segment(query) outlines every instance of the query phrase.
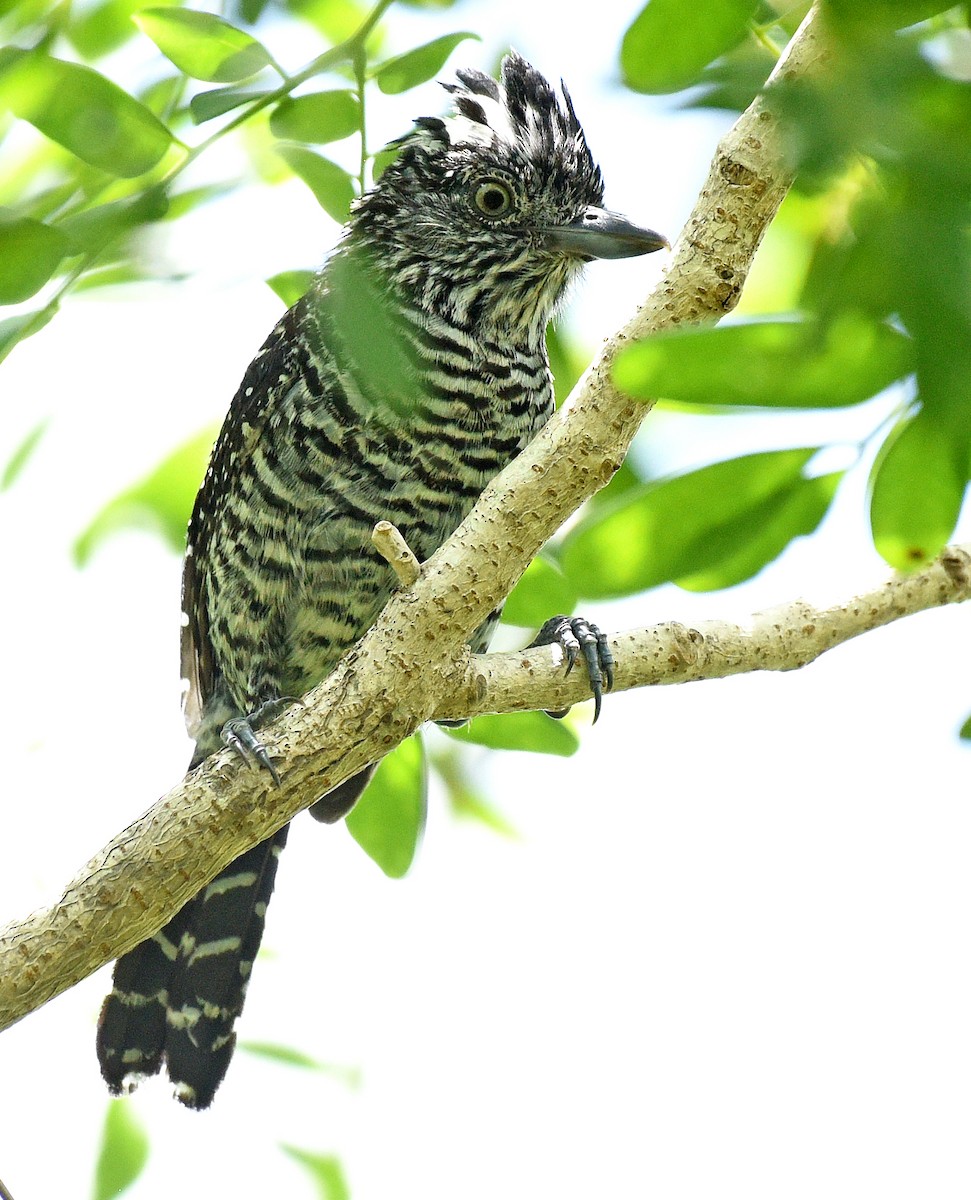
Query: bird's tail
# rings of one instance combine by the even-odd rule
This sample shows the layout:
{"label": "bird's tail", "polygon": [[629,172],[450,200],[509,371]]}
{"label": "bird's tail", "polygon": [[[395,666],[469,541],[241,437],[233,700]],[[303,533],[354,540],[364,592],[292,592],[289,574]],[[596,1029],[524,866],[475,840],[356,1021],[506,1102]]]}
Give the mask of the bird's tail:
{"label": "bird's tail", "polygon": [[288,825],[234,861],[190,902],[161,930],[117,961],[112,989],[103,1006],[98,1028],[97,1049],[102,1075],[115,1095],[130,1089],[143,1076],[156,1074],[164,1061],[180,1102],[196,1110],[208,1107],[227,1070],[235,1044],[234,1022],[242,1010],[252,965],[262,937],[267,905],[273,890],[278,858],[287,839]]}

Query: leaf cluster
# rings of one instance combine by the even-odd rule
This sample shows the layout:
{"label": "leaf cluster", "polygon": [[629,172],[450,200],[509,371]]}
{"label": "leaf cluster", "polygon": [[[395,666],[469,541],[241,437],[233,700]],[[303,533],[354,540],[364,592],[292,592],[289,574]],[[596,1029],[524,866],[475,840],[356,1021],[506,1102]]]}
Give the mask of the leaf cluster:
{"label": "leaf cluster", "polygon": [[[873,411],[872,431],[855,450],[858,461],[870,461],[870,520],[875,547],[891,565],[907,571],[933,559],[952,535],[971,474],[971,261],[968,230],[971,192],[971,88],[959,67],[970,40],[967,11],[914,0],[831,0],[823,5],[826,63],[812,78],[783,79],[765,89],[765,103],[780,123],[797,185],[778,222],[789,247],[778,259],[790,277],[776,292],[783,306],[764,305],[757,319],[715,328],[674,330],[633,346],[616,361],[615,380],[627,393],[683,411],[716,414],[857,406],[884,395]],[[691,588],[725,587],[748,578],[822,520],[846,473],[818,474],[813,454],[826,444],[741,457],[667,480],[650,481],[593,511],[565,538],[557,555],[567,581],[581,595],[620,596],[667,581]],[[754,80],[760,86],[805,5],[785,10],[753,0],[711,0],[691,6],[650,0],[625,35],[620,61],[628,85],[644,92],[683,91],[682,102],[730,107],[747,102]]]}
{"label": "leaf cluster", "polygon": [[[338,6],[319,0],[296,0],[286,5],[290,18],[303,21],[322,51],[296,71],[284,68],[254,32],[242,27],[263,19],[267,2],[241,3],[236,20],[180,6],[140,7],[130,0],[103,0],[89,9],[41,3],[0,9],[0,151],[7,161],[0,185],[0,305],[21,305],[42,292],[44,303],[32,310],[22,308],[0,321],[0,361],[22,340],[43,328],[71,290],[136,281],[152,275],[136,254],[139,237],[153,223],[177,220],[208,200],[260,178],[302,180],[328,215],[343,223],[355,196],[366,186],[374,159],[364,136],[366,96],[373,86],[387,95],[401,93],[433,77],[468,33],[451,33],[395,56],[382,55],[381,18],[393,0],[378,0],[368,12],[353,1]],[[187,169],[227,135],[244,128],[241,145],[250,158],[251,176],[188,190],[180,182]],[[153,42],[159,54],[151,83],[128,90],[111,77],[102,61],[129,41]],[[354,174],[311,147],[358,137],[360,169]]]}

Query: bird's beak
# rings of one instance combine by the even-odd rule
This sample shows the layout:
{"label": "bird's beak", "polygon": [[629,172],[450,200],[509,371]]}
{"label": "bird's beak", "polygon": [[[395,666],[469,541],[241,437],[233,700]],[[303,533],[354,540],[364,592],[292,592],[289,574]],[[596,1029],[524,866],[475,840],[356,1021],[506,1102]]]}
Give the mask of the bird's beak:
{"label": "bird's beak", "polygon": [[565,225],[548,227],[544,231],[552,244],[558,248],[581,256],[588,259],[595,258],[611,259],[638,256],[670,247],[668,239],[652,230],[639,227],[620,214],[590,206],[574,221]]}

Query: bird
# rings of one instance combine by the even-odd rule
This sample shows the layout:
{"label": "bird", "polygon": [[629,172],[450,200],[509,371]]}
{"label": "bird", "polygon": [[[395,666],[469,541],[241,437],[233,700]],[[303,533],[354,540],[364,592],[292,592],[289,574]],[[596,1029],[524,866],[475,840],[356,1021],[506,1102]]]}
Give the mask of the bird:
{"label": "bird", "polygon": [[[187,727],[195,742],[190,771],[227,743],[252,768],[280,777],[258,736],[260,726],[322,680],[370,627],[395,589],[395,576],[369,540],[376,521],[392,521],[420,561],[430,556],[461,523],[488,482],[534,437],[554,411],[545,329],[570,286],[590,259],[644,255],[668,245],[662,236],[602,207],[604,184],[564,84],[557,90],[517,52],[503,59],[498,79],[474,68],[456,70],[448,117],[421,117],[395,145],[393,160],[354,205],[340,240],[301,299],[285,313],[251,363],[229,408],[191,515],[183,574],[182,659]],[[226,1073],[288,826],[228,865],[162,929],[119,959],[99,1022],[97,1049],[102,1075],[113,1094],[123,1094],[165,1065],[177,1099],[192,1110],[208,1108]],[[569,664],[585,662],[598,708],[614,667],[604,634],[582,618],[559,615],[546,622],[532,645],[559,643]],[[373,764],[316,801],[310,812],[327,823],[344,817],[369,782]],[[501,608],[469,640],[474,652],[486,651]]]}

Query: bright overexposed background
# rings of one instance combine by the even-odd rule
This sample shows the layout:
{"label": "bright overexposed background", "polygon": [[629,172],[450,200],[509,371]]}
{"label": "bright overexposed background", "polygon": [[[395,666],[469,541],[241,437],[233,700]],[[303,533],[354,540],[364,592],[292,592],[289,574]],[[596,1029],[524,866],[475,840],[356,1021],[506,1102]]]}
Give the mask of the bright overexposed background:
{"label": "bright overexposed background", "polygon": [[[407,880],[388,882],[343,830],[295,822],[240,1030],[243,1039],[287,1043],[340,1070],[320,1075],[238,1055],[210,1113],[185,1113],[156,1079],[131,1101],[151,1134],[152,1158],[132,1197],[313,1197],[312,1183],[277,1147],[282,1142],[341,1157],[354,1200],[636,1197],[966,1197],[971,1181],[966,1132],[971,1122],[971,806],[968,754],[955,735],[970,706],[968,614],[951,608],[909,619],[832,652],[807,670],[615,695],[574,759],[481,754],[480,778],[519,835],[511,840],[453,818],[433,793],[426,841]],[[0,498],[3,649],[0,922],[55,899],[79,865],[180,777],[190,753],[178,705],[179,561],[150,534],[127,533],[107,543],[83,572],[71,566],[70,544],[101,505],[225,410],[241,375],[281,308],[262,280],[277,270],[317,262],[338,233],[300,184],[247,192],[201,211],[159,253],[189,281],[76,299],[48,329],[16,350],[0,372],[0,463],[43,416],[50,428],[21,480]],[[392,50],[463,27],[484,33],[452,59],[488,68],[510,43],[551,76],[565,77],[607,181],[607,204],[675,238],[730,118],[631,95],[616,84],[618,42],[638,5],[468,0],[450,13],[392,12]],[[86,1197],[107,1102],[94,1057],[94,1022],[110,976],[107,968],[0,1036],[0,1175],[19,1200]],[[607,629],[711,616],[734,620],[798,595],[824,602],[852,594],[887,573],[868,543],[862,471],[819,532],[745,586],[703,597],[663,588],[638,601],[584,608]],[[760,419],[649,418],[639,450],[659,469],[681,469],[756,449],[860,439],[875,425],[875,409]],[[566,318],[591,348],[627,315],[664,267],[662,257],[593,265]],[[374,103],[374,144],[444,106],[444,94],[435,85]],[[282,33],[276,55],[295,65],[307,56]]]}

